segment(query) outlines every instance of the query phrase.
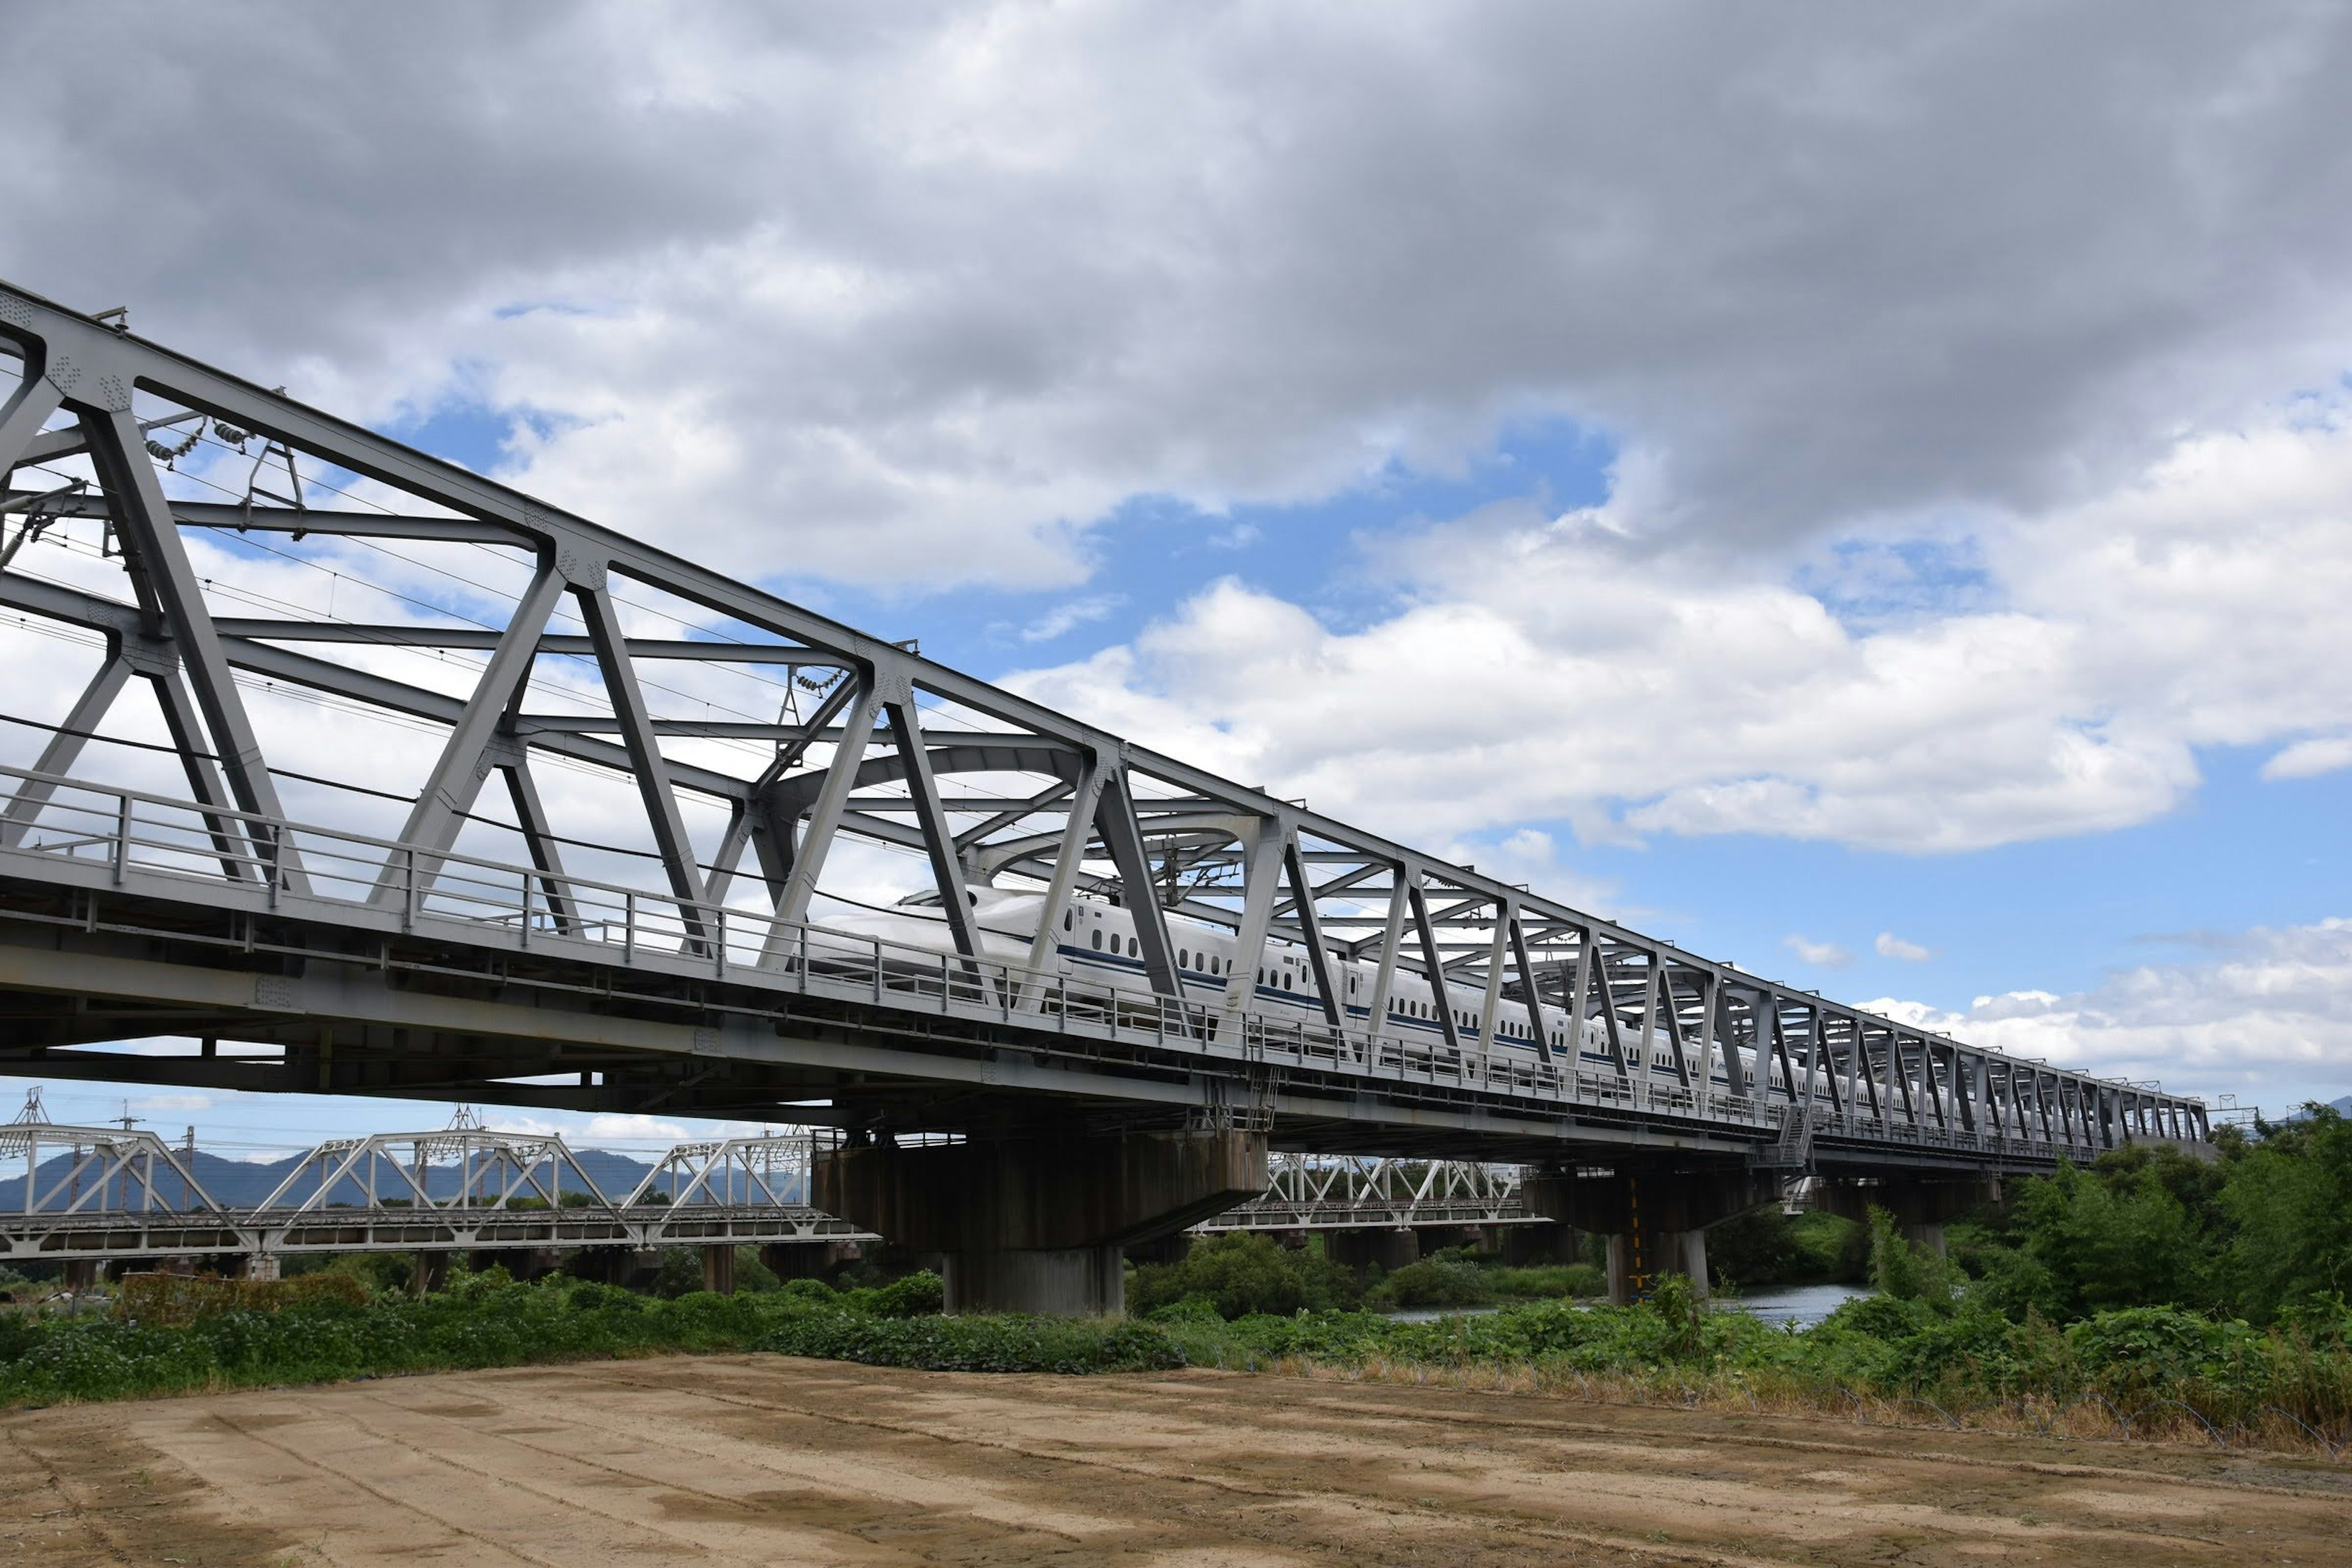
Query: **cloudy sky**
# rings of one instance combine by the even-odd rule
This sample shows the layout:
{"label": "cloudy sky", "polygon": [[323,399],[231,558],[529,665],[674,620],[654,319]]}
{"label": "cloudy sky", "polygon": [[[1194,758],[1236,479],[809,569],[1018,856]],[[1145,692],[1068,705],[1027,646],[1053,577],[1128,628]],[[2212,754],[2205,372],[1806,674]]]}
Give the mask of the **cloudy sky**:
{"label": "cloudy sky", "polygon": [[[0,276],[87,309],[129,303],[138,330],[1239,777],[1567,894],[1708,953],[2035,1055],[2273,1108],[2352,1091],[2352,18],[2337,5],[1617,5],[740,6],[499,5],[121,7],[89,0],[12,19],[12,101],[0,171]],[[249,1131],[319,1124],[315,1108],[152,1095],[154,1121]],[[93,1116],[122,1097],[60,1087],[51,1110]]]}

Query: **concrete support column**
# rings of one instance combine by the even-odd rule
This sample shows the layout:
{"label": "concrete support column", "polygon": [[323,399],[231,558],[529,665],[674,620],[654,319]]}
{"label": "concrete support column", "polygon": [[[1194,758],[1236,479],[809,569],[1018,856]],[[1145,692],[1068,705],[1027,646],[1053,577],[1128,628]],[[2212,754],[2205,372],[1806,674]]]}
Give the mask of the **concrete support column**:
{"label": "concrete support column", "polygon": [[944,1254],[942,1272],[948,1310],[1017,1311],[1060,1315],[1114,1315],[1124,1310],[1122,1248],[1185,1228],[1258,1194],[1267,1184],[1264,1135],[1238,1131],[1100,1134],[1053,1130],[1000,1136],[975,1134],[961,1144],[901,1149],[892,1142],[819,1152],[813,1173],[813,1203],[912,1250]]}
{"label": "concrete support column", "polygon": [[1709,1293],[1705,1228],[1779,1198],[1781,1179],[1737,1166],[1679,1166],[1662,1161],[1628,1160],[1610,1168],[1543,1173],[1526,1179],[1521,1197],[1528,1211],[1564,1226],[1606,1236],[1610,1300],[1621,1306],[1647,1297],[1665,1274],[1687,1275],[1701,1298]]}
{"label": "concrete support column", "polygon": [[1467,1247],[1475,1251],[1483,1241],[1478,1227],[1466,1226],[1423,1226],[1412,1227],[1418,1245],[1418,1255],[1425,1257],[1448,1248]]}
{"label": "concrete support column", "polygon": [[1553,1223],[1504,1226],[1495,1227],[1494,1246],[1507,1266],[1519,1267],[1575,1260],[1576,1233],[1568,1227]]}
{"label": "concrete support column", "polygon": [[1326,1232],[1326,1254],[1335,1262],[1360,1268],[1377,1263],[1385,1274],[1417,1261],[1421,1254],[1421,1240],[1414,1229],[1400,1226]]}
{"label": "concrete support column", "polygon": [[947,1310],[957,1311],[1016,1312],[1065,1316],[1118,1316],[1124,1311],[1124,1250],[1118,1243],[1087,1247],[1056,1249],[971,1249],[950,1255],[944,1280]]}
{"label": "concrete support column", "polygon": [[1941,1221],[1923,1221],[1903,1225],[1903,1233],[1907,1239],[1938,1257],[1947,1256],[1946,1225]]}
{"label": "concrete support column", "polygon": [[720,1294],[732,1294],[735,1288],[735,1247],[731,1244],[705,1245],[701,1249],[703,1289]]}
{"label": "concrete support column", "polygon": [[446,1287],[448,1269],[449,1254],[446,1251],[420,1251],[415,1255],[415,1265],[411,1283],[412,1293],[421,1296]]}
{"label": "concrete support column", "polygon": [[1610,1302],[1625,1306],[1654,1292],[1658,1279],[1668,1274],[1685,1274],[1692,1282],[1695,1294],[1704,1300],[1711,1292],[1704,1230],[1631,1232],[1608,1235],[1606,1277]]}
{"label": "concrete support column", "polygon": [[98,1281],[100,1269],[100,1260],[93,1258],[68,1258],[63,1263],[61,1283],[67,1291],[79,1294],[94,1289]]}
{"label": "concrete support column", "polygon": [[280,1278],[280,1261],[277,1255],[265,1252],[257,1252],[245,1257],[242,1272],[245,1279],[254,1281],[271,1281]]}

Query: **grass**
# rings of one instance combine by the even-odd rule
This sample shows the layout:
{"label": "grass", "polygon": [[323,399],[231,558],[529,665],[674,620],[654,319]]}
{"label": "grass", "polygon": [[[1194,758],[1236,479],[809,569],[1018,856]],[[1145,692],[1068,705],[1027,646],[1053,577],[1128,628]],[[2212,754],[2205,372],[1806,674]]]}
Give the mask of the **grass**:
{"label": "grass", "polygon": [[837,1292],[812,1280],[732,1297],[694,1291],[670,1300],[559,1277],[522,1285],[492,1269],[431,1296],[288,1293],[276,1307],[226,1290],[190,1315],[184,1292],[163,1322],[115,1315],[0,1317],[0,1405],[20,1406],[406,1373],[677,1352],[767,1352],[921,1369],[1079,1374],[1201,1366],[1364,1381],[1433,1383],[1618,1401],[1837,1415],[1887,1424],[1945,1424],[2077,1435],[2186,1436],[2305,1448],[2352,1439],[2352,1313],[2262,1331],[2157,1308],[2105,1314],[2068,1326],[1931,1310],[1923,1303],[1877,1296],[1848,1304],[1818,1328],[1797,1333],[1736,1311],[1713,1312],[1675,1289],[1632,1309],[1543,1301],[1413,1323],[1360,1310],[1223,1318],[1203,1302],[1179,1303],[1143,1321],[940,1315],[938,1279],[920,1274],[885,1287]]}

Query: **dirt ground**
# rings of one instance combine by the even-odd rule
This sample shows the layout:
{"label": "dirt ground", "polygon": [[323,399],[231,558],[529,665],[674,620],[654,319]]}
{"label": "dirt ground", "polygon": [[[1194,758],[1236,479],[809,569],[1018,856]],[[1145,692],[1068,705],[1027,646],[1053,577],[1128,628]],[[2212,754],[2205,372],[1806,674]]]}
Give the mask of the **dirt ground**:
{"label": "dirt ground", "polygon": [[1053,1378],[911,1373],[748,1356],[601,1363],[16,1413],[0,1417],[0,1563],[152,1564],[1116,1563],[1154,1568],[1383,1563],[1471,1568],[1507,1563],[2352,1563],[2352,1466],[2117,1443],[2067,1443],[1381,1385],[1193,1372],[1151,1377]]}

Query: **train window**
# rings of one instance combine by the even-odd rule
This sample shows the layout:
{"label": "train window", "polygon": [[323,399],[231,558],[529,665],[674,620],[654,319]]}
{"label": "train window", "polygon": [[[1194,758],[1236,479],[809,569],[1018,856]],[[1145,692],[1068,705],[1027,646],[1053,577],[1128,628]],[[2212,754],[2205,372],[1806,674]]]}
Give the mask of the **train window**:
{"label": "train window", "polygon": [[1063,925],[1066,931],[1074,930],[1075,910],[1066,910]]}
{"label": "train window", "polygon": [[1128,940],[1128,953],[1129,957],[1139,956],[1139,938],[1130,937]]}
{"label": "train window", "polygon": [[1190,968],[1190,958],[1189,950],[1180,948],[1179,954],[1179,968]]}
{"label": "train window", "polygon": [[1099,951],[1102,945],[1102,934],[1099,929],[1096,929],[1090,931],[1090,939],[1094,949]]}

